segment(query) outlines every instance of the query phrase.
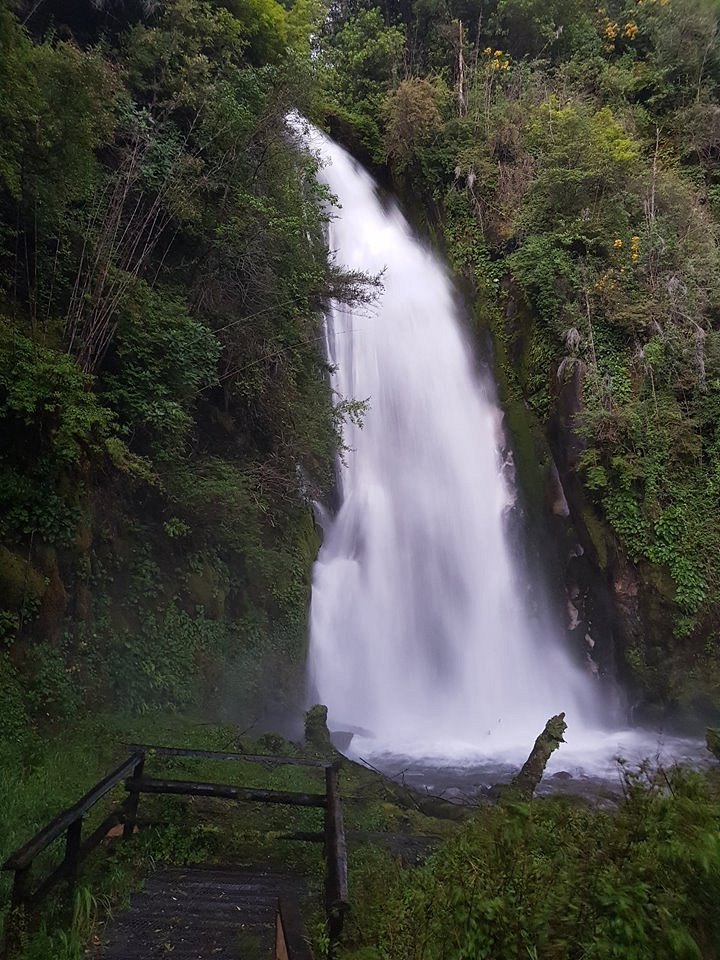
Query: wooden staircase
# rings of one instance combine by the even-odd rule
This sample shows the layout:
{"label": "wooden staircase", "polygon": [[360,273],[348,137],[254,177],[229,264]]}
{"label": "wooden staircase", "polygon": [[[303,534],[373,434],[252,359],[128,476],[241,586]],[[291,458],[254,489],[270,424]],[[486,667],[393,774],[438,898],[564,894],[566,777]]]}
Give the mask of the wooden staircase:
{"label": "wooden staircase", "polygon": [[214,868],[193,867],[184,869],[175,868],[158,871],[149,878],[142,892],[132,895],[130,908],[107,925],[103,937],[102,960],[262,960],[309,960],[310,952],[306,945],[299,909],[304,893],[302,882],[298,878],[262,870],[242,871],[231,868]]}

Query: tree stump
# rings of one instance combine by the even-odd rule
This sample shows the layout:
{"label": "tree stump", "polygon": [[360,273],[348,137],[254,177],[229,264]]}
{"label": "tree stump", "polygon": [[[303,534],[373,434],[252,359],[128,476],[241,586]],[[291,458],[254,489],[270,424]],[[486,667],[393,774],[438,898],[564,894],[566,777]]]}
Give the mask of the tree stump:
{"label": "tree stump", "polygon": [[490,795],[498,799],[513,800],[531,800],[544,774],[547,763],[551,755],[564,741],[563,735],[567,728],[564,712],[549,719],[542,733],[538,736],[527,760],[517,775],[513,777],[509,784],[497,784],[491,788]]}

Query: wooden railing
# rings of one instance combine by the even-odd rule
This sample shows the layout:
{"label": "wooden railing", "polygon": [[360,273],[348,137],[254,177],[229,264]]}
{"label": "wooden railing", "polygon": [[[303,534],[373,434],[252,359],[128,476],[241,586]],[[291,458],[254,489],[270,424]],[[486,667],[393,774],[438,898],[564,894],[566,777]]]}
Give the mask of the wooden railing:
{"label": "wooden railing", "polygon": [[[325,812],[324,838],[326,869],[325,893],[328,928],[331,940],[336,940],[341,932],[345,913],[348,908],[347,853],[338,783],[338,764],[312,758],[244,754],[139,744],[131,744],[129,758],[99,782],[75,804],[62,812],[27,843],[8,858],[1,868],[15,873],[10,905],[13,909],[34,907],[58,882],[65,881],[72,887],[77,879],[80,863],[102,841],[113,826],[123,823],[123,837],[130,838],[137,822],[141,794],[161,794],[215,797],[240,801],[270,803],[323,808]],[[308,793],[252,788],[219,783],[144,777],[144,766],[148,755],[230,760],[277,765],[309,766],[323,768],[325,772],[325,793]],[[127,796],[86,838],[82,838],[83,820],[88,811],[121,781],[125,781]],[[35,890],[31,890],[31,869],[36,858],[65,832],[66,836],[64,859]]]}
{"label": "wooden railing", "polygon": [[326,803],[325,826],[326,878],[326,912],[328,920],[328,927],[331,941],[338,939],[342,931],[345,913],[349,907],[347,871],[347,849],[338,784],[338,766],[334,764],[326,767]]}
{"label": "wooden railing", "polygon": [[[37,903],[61,880],[67,880],[72,886],[77,878],[80,863],[102,840],[113,826],[128,821],[129,817],[135,815],[131,795],[121,805],[114,809],[86,839],[82,839],[83,818],[88,811],[114,787],[130,775],[141,776],[145,754],[133,751],[129,758],[98,783],[72,806],[62,812],[26,844],[12,854],[2,866],[2,870],[15,871],[11,897],[11,907],[16,908]],[[32,866],[35,859],[54,841],[64,833],[66,834],[65,854],[62,861],[33,893],[30,887]]]}

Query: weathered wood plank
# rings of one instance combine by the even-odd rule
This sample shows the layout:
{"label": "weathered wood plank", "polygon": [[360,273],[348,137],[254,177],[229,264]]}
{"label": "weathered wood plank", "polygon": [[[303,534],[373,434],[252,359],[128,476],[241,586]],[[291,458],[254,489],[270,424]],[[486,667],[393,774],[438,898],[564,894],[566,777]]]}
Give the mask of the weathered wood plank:
{"label": "weathered wood plank", "polygon": [[295,806],[326,807],[327,801],[325,794],[315,794],[244,787],[232,785],[183,780],[148,778],[127,780],[127,789],[133,792],[157,794],[186,795],[225,798],[240,801],[282,804]]}
{"label": "weathered wood plank", "polygon": [[159,756],[176,756],[223,760],[232,760],[275,765],[293,765],[326,768],[331,765],[331,761],[305,757],[293,757],[270,755],[254,755],[220,751],[213,751],[191,748],[181,748],[143,744],[129,744],[128,749],[133,752],[152,752]]}
{"label": "weathered wood plank", "polygon": [[330,881],[330,892],[333,903],[337,905],[348,905],[347,856],[347,848],[338,786],[337,767],[333,766],[326,770],[326,790],[327,802],[326,825],[328,868],[328,874]]}
{"label": "weathered wood plank", "polygon": [[325,820],[326,838],[326,907],[329,935],[331,944],[337,942],[342,932],[345,914],[349,908],[347,869],[347,850],[337,778],[338,773],[337,766],[334,765],[326,770],[326,788],[327,804]]}
{"label": "weathered wood plank", "polygon": [[[125,801],[125,805],[126,816],[123,831],[123,835],[124,839],[128,839],[132,836],[134,828],[134,822],[137,816],[140,794],[135,792],[130,792]],[[142,751],[134,750],[130,754],[142,757],[133,770],[133,777],[136,779],[142,778],[144,770],[145,759],[145,755]]]}
{"label": "weathered wood plank", "polygon": [[[118,914],[107,924],[101,954],[104,960],[146,960],[151,956],[181,957],[185,960],[231,960],[260,956],[270,959],[277,934],[278,898],[291,908],[301,901],[304,891],[303,880],[291,875],[269,873],[261,867],[256,870],[192,868],[162,870],[150,877],[144,891],[132,895],[129,909]],[[298,911],[296,924],[292,922],[292,909],[283,910],[283,918],[288,960],[311,960],[306,949],[303,953],[304,933]]]}
{"label": "weathered wood plank", "polygon": [[312,960],[312,955],[304,934],[304,928],[297,902],[295,899],[281,897],[278,901],[276,923],[276,952],[279,946],[277,932],[278,926],[282,934],[281,940],[285,950],[285,956],[278,952],[277,960]]}
{"label": "weathered wood plank", "polygon": [[80,858],[83,820],[82,815],[72,822],[68,828],[66,836],[66,843],[65,854],[63,863],[67,877],[72,884],[76,880],[79,868]]}

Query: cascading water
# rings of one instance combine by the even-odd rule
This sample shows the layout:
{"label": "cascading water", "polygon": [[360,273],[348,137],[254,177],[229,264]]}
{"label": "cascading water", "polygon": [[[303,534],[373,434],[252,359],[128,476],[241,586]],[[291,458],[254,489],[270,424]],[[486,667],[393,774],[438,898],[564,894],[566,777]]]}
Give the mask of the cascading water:
{"label": "cascading water", "polygon": [[327,318],[328,353],[334,366],[333,387],[339,395],[369,402],[362,427],[348,423],[343,437],[348,448],[339,472],[340,507],[328,531],[314,571],[311,613],[310,671],[312,681],[333,722],[370,728],[387,743],[471,741],[491,752],[528,744],[550,715],[564,709],[572,725],[584,724],[595,695],[591,679],[573,665],[547,630],[528,621],[523,588],[515,577],[502,524],[508,495],[498,459],[498,412],[477,374],[462,331],[451,285],[438,260],[414,238],[398,209],[382,207],[371,179],[340,147],[316,133],[325,165],[321,174],[341,206],[330,226],[330,244],[341,266],[382,275],[383,288],[377,303],[352,310],[336,304]]}
{"label": "cascading water", "polygon": [[572,663],[555,630],[527,614],[524,586],[515,572],[503,528],[509,492],[501,474],[498,447],[499,412],[474,365],[448,277],[435,256],[420,244],[395,206],[380,204],[374,183],[343,149],[315,130],[308,139],[323,161],[321,177],[339,201],[330,228],[330,245],[340,266],[373,274],[382,271],[383,289],[376,303],[352,309],[336,304],[327,317],[327,351],[334,369],[332,386],[340,396],[369,402],[363,425],[345,425],[346,451],[339,467],[339,509],[328,525],[313,577],[309,671],[314,695],[328,706],[331,728],[365,727],[376,739],[365,748],[413,757],[485,757],[522,758],[550,715],[566,711],[570,745],[598,726],[599,686],[587,671]]}

